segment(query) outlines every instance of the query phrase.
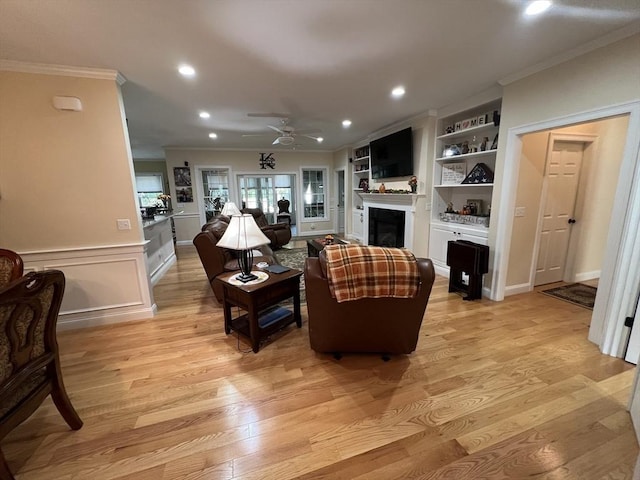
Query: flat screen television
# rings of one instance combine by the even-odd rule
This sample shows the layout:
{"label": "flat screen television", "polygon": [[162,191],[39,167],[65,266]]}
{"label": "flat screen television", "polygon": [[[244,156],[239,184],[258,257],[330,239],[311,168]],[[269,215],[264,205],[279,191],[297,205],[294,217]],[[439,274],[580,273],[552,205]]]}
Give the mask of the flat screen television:
{"label": "flat screen television", "polygon": [[372,178],[375,179],[399,177],[413,175],[413,147],[412,130],[410,127],[405,129],[373,141],[370,144],[371,168]]}

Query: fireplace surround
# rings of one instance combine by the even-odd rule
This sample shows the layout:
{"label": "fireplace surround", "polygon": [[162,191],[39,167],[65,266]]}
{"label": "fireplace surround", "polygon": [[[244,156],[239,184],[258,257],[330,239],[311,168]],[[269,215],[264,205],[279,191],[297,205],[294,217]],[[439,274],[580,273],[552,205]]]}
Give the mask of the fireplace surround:
{"label": "fireplace surround", "polygon": [[370,209],[374,208],[390,210],[397,212],[404,212],[404,220],[403,243],[402,247],[412,250],[414,249],[414,231],[415,225],[416,205],[419,198],[424,197],[422,194],[396,194],[365,193],[360,194],[363,199],[363,204],[364,214],[363,223],[364,243],[369,246],[369,235]]}

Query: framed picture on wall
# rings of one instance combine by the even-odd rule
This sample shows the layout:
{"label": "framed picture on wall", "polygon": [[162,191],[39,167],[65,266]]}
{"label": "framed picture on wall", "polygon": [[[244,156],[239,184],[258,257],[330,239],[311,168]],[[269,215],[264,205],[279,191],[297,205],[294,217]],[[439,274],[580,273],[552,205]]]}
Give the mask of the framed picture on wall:
{"label": "framed picture on wall", "polygon": [[193,202],[193,196],[192,187],[181,187],[183,188],[178,188],[176,189],[177,193],[177,202],[180,203],[188,203]]}
{"label": "framed picture on wall", "polygon": [[187,187],[192,185],[190,167],[174,167],[174,179],[176,187]]}

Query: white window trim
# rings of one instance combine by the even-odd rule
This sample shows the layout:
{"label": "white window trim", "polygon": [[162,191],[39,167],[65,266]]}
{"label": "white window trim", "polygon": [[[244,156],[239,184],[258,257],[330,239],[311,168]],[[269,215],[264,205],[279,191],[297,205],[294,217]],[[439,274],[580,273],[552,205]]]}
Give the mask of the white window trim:
{"label": "white window trim", "polygon": [[[329,221],[329,204],[330,184],[329,171],[328,167],[322,166],[301,166],[299,176],[298,201],[299,208],[298,209],[299,214],[297,217],[297,221],[304,223],[312,223],[322,221]],[[324,216],[320,217],[304,217],[304,195],[306,187],[304,185],[304,171],[310,171],[308,170],[323,171],[324,189]]]}

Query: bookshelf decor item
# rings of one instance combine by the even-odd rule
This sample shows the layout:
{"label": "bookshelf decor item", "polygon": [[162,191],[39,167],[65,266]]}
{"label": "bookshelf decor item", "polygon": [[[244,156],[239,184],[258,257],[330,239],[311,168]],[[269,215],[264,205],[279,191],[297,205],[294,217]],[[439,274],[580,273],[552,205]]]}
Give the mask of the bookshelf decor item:
{"label": "bookshelf decor item", "polygon": [[442,165],[442,174],[441,185],[452,185],[461,184],[465,178],[466,174],[466,162],[457,162],[455,163],[446,163]]}
{"label": "bookshelf decor item", "polygon": [[471,171],[462,182],[462,184],[492,184],[494,177],[493,171],[484,163],[478,163],[473,167]]}

